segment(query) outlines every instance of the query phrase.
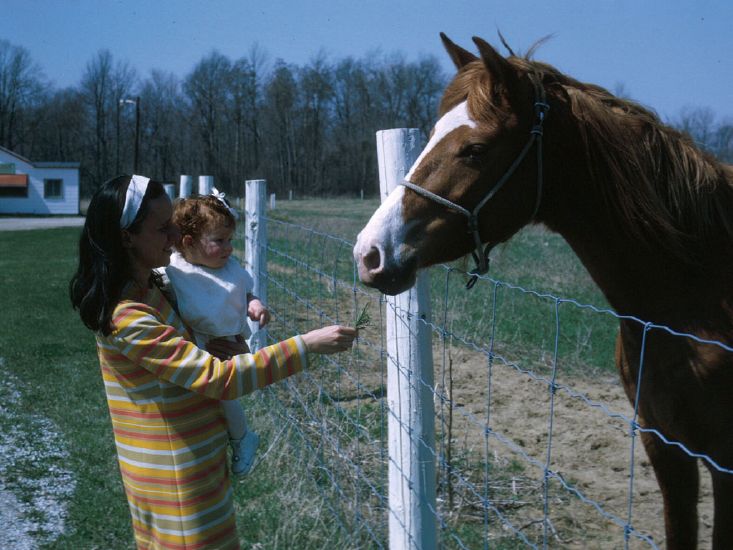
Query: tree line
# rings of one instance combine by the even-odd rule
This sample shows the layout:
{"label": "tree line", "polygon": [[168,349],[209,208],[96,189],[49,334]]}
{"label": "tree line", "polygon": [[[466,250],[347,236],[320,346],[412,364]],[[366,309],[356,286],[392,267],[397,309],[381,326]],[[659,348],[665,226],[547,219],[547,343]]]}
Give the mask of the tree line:
{"label": "tree line", "polygon": [[59,89],[46,82],[40,67],[32,61],[27,50],[0,39],[0,145],[32,160],[80,161],[82,193],[88,196],[101,183],[112,176],[133,171],[136,124],[135,98],[140,98],[138,172],[161,180],[175,182],[180,174],[213,175],[217,186],[227,191],[240,191],[243,180],[265,178],[273,192],[295,191],[296,195],[356,195],[361,190],[373,195],[377,187],[375,131],[386,128],[416,126],[429,133],[447,77],[434,56],[408,62],[401,54],[388,55],[376,54],[359,59],[348,57],[334,61],[321,54],[302,67],[279,60],[269,64],[266,53],[256,44],[235,61],[215,51],[201,59],[183,79],[159,69],[142,79],[133,67],[102,49],[90,59],[77,86]]}
{"label": "tree line", "polygon": [[[89,196],[102,182],[121,173],[132,173],[135,160],[136,111],[135,100],[139,98],[139,135],[138,172],[163,181],[177,182],[179,174],[213,175],[217,186],[225,191],[239,193],[244,179],[267,179],[271,192],[319,195],[375,194],[378,180],[374,132],[388,127],[418,127],[427,135],[434,121],[439,101],[448,79],[436,58],[428,55],[412,62],[399,54],[377,54],[332,60],[321,53],[301,67],[279,59],[270,64],[265,51],[255,44],[241,58],[233,60],[215,51],[199,60],[183,79],[159,69],[142,78],[129,63],[117,59],[107,50],[98,51],[87,63],[78,85],[60,89],[49,83],[26,49],[0,39],[0,145],[34,161],[80,161],[82,195]],[[705,109],[688,109],[672,124],[691,134],[701,145],[727,162],[733,161],[733,124],[715,122],[713,113]]]}

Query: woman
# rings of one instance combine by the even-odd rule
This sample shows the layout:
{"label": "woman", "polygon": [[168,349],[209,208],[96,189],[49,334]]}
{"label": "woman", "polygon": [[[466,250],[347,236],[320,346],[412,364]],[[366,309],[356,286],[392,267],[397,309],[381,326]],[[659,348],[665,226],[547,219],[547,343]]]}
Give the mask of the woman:
{"label": "woman", "polygon": [[167,265],[178,233],[171,223],[172,205],[161,184],[141,176],[121,176],[105,183],[92,199],[80,240],[79,267],[70,284],[71,302],[88,328],[94,331],[120,465],[138,548],[238,548],[231,488],[226,466],[227,429],[218,401],[235,398],[299,372],[307,365],[307,353],[333,353],[350,349],[357,331],[349,327],[331,326],[294,337],[251,354],[243,354],[244,347],[236,342],[214,341],[209,346],[210,353],[195,346],[190,333],[160,289],[153,269]]}

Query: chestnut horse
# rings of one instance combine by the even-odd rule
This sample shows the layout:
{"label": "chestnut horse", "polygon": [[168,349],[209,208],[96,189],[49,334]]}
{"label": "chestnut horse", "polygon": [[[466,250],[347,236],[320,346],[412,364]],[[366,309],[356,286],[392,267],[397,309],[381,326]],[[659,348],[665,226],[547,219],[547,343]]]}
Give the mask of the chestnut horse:
{"label": "chestnut horse", "polygon": [[[362,282],[392,295],[412,286],[417,269],[458,258],[474,250],[479,273],[487,271],[488,251],[529,223],[542,223],[565,238],[617,312],[713,341],[731,342],[733,334],[733,168],[700,151],[688,137],[661,123],[656,115],[635,103],[617,97],[598,86],[577,81],[548,65],[512,54],[506,59],[482,39],[474,38],[479,58],[440,35],[458,71],[442,97],[438,121],[427,145],[405,178],[405,182],[390,194],[358,236],[354,252]],[[629,399],[638,406],[640,427],[654,430],[715,462],[707,465],[714,485],[714,549],[733,548],[733,413],[733,358],[725,348],[621,319],[615,361]],[[676,445],[667,444],[658,435],[642,430],[641,437],[663,494],[667,548],[687,550],[697,545],[698,461]]]}

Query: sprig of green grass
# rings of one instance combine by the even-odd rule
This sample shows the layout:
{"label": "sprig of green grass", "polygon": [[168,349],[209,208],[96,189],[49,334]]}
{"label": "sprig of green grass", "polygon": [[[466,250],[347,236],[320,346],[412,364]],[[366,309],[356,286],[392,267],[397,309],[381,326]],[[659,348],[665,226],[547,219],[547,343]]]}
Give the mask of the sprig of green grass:
{"label": "sprig of green grass", "polygon": [[365,328],[371,324],[371,318],[367,310],[369,304],[367,302],[362,309],[360,313],[355,322],[355,328],[358,330]]}

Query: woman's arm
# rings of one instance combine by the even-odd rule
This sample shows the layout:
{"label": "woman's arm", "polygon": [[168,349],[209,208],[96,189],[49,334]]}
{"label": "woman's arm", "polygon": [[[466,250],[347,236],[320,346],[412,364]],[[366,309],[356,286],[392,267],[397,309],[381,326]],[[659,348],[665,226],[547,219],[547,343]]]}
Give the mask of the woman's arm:
{"label": "woman's arm", "polygon": [[105,340],[131,361],[162,379],[215,399],[232,399],[266,386],[298,372],[306,367],[308,350],[304,339],[299,335],[252,353],[236,355],[229,360],[222,361],[188,341],[174,327],[161,322],[155,309],[139,302],[118,306],[113,321],[116,329]]}
{"label": "woman's arm", "polygon": [[117,307],[113,319],[115,328],[109,336],[101,339],[119,353],[134,363],[162,379],[215,399],[230,400],[281,380],[303,370],[307,365],[307,353],[330,354],[349,350],[357,333],[355,329],[337,325],[320,328],[261,349],[255,353],[240,354],[223,361],[187,340],[172,326],[161,321],[155,309],[145,304],[132,302]]}

